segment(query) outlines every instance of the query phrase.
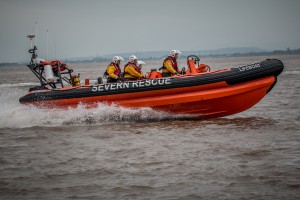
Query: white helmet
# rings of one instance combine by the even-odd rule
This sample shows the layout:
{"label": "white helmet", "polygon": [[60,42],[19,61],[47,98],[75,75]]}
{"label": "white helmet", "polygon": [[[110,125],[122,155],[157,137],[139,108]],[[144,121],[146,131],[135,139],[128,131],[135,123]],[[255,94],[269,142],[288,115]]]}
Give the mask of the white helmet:
{"label": "white helmet", "polygon": [[120,56],[114,56],[112,60],[112,62],[117,63],[119,61],[124,61],[124,59]]}
{"label": "white helmet", "polygon": [[171,50],[170,52],[170,56],[175,57],[176,54],[180,54],[182,53],[178,50]]}
{"label": "white helmet", "polygon": [[146,64],[145,62],[139,60],[138,62],[137,60],[137,64],[138,66]]}
{"label": "white helmet", "polygon": [[133,63],[135,63],[133,62],[138,59],[137,58],[135,55],[131,55],[129,58],[129,61]]}

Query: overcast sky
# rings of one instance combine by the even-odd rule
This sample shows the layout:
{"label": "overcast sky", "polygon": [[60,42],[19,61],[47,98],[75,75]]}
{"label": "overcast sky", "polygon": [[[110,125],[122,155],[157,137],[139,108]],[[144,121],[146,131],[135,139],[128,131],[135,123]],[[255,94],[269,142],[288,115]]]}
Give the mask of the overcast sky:
{"label": "overcast sky", "polygon": [[0,62],[17,62],[27,60],[29,56],[27,52],[29,45],[26,35],[34,32],[34,25],[37,20],[38,44],[40,58],[46,56],[46,32],[48,28],[49,57],[54,58],[55,54],[59,59],[101,55],[116,53],[178,49],[183,50],[206,50],[230,47],[257,47],[268,50],[292,48],[300,48],[300,0],[294,0],[157,0],[72,0],[0,0]]}

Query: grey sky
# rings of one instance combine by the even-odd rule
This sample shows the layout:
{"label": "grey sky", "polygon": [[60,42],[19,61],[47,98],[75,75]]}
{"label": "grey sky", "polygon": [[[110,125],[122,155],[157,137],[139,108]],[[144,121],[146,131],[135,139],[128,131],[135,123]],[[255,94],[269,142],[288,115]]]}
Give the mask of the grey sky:
{"label": "grey sky", "polygon": [[56,56],[61,59],[68,57],[79,57],[128,52],[178,49],[183,50],[204,50],[228,47],[257,47],[269,50],[291,48],[300,48],[300,1],[296,0],[173,0],[106,0],[81,0],[53,0],[49,1],[37,0],[0,0],[0,62],[8,62],[23,61],[29,58],[27,51],[29,44],[25,36],[34,31],[34,22],[38,20],[38,41],[39,55],[44,58],[46,54],[46,29],[49,29],[49,57],[54,58],[56,45]]}

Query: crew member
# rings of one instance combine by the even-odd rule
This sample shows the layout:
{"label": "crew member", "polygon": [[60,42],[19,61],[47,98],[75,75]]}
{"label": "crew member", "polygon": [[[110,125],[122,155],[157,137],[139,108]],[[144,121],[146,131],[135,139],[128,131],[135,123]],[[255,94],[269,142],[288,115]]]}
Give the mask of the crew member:
{"label": "crew member", "polygon": [[182,53],[178,50],[171,50],[169,55],[163,62],[163,66],[159,69],[162,69],[162,75],[163,77],[167,77],[171,76],[176,75],[181,72],[179,71],[178,67],[177,62],[178,55]]}
{"label": "crew member", "polygon": [[129,62],[125,65],[124,70],[124,80],[127,81],[140,79],[144,77],[144,76],[140,71],[140,70],[137,65],[138,63],[137,57],[135,55],[131,55],[129,58]]}
{"label": "crew member", "polygon": [[146,64],[145,63],[145,62],[139,60],[137,63],[137,64],[139,71],[138,72],[142,74],[143,74],[141,70],[142,70],[142,65]]}
{"label": "crew member", "polygon": [[107,75],[107,83],[111,83],[116,82],[120,79],[121,79],[121,72],[120,65],[121,61],[125,61],[124,60],[121,56],[114,56],[111,63],[110,64],[107,68],[105,73],[104,74],[106,77]]}

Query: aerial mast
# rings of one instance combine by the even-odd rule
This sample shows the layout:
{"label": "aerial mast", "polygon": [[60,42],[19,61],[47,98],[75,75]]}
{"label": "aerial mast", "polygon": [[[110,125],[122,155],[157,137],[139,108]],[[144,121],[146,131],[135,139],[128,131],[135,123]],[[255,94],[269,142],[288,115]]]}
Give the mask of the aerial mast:
{"label": "aerial mast", "polygon": [[48,62],[48,28],[46,31],[46,59]]}

